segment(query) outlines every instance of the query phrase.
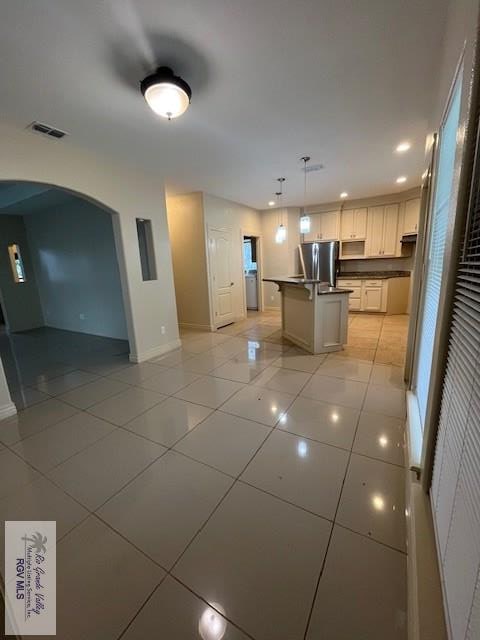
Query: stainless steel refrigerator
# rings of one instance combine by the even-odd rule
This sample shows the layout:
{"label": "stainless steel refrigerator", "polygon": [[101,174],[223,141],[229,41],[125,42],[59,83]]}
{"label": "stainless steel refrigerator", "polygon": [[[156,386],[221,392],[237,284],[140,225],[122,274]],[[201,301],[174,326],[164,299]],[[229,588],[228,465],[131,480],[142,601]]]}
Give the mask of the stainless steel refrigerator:
{"label": "stainless steel refrigerator", "polygon": [[304,278],[309,279],[318,280],[333,287],[336,286],[337,275],[339,263],[338,259],[339,251],[339,241],[327,241],[325,242],[304,242],[299,245],[299,254]]}

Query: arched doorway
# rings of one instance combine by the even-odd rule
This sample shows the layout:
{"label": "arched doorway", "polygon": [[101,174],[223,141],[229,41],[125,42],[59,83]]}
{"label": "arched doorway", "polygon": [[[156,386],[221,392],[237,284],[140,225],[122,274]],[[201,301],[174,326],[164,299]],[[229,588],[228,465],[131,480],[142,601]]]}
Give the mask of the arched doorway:
{"label": "arched doorway", "polygon": [[0,329],[0,352],[12,398],[19,409],[94,380],[98,373],[128,364],[129,346],[129,325],[125,311],[128,301],[121,273],[121,244],[118,240],[118,216],[111,210],[92,199],[72,191],[43,183],[4,181],[0,183],[0,297],[3,323]]}

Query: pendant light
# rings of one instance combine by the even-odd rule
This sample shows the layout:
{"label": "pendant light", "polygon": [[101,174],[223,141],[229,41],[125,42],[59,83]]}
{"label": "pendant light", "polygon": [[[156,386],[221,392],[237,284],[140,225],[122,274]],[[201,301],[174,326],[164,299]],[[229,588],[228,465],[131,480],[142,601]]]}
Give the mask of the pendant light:
{"label": "pendant light", "polygon": [[304,203],[301,217],[300,218],[300,233],[305,234],[310,232],[311,224],[310,216],[306,215],[306,205],[307,183],[307,164],[311,158],[309,156],[305,156],[300,159],[304,162]]}
{"label": "pendant light", "polygon": [[156,72],[144,79],[140,84],[141,91],[145,99],[149,106],[156,114],[169,120],[181,116],[187,109],[190,103],[192,94],[191,89],[187,82],[178,76],[176,76],[171,68],[163,66],[158,68]]}
{"label": "pendant light", "polygon": [[[279,217],[278,219],[279,225],[278,223],[275,239],[276,244],[282,244],[286,240],[287,234],[287,230],[283,223],[283,209],[279,207],[278,212]],[[283,188],[284,177],[282,177],[277,179],[279,183],[279,190],[276,194],[278,201],[280,205],[282,204]]]}

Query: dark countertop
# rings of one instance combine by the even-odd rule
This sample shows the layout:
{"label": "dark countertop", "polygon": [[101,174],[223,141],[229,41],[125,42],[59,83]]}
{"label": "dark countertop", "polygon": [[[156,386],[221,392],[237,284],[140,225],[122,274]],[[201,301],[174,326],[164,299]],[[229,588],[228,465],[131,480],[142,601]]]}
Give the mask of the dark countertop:
{"label": "dark countertop", "polygon": [[266,282],[273,282],[279,284],[286,284],[300,286],[311,285],[315,284],[318,285],[317,290],[317,295],[333,294],[338,293],[343,294],[352,292],[352,290],[334,287],[330,287],[321,281],[316,279],[307,279],[300,276],[280,276],[276,277],[264,278],[262,280]]}
{"label": "dark countertop", "polygon": [[337,279],[384,279],[400,277],[411,277],[411,271],[403,271],[399,270],[397,271],[377,271],[355,272],[344,272],[338,274]]}

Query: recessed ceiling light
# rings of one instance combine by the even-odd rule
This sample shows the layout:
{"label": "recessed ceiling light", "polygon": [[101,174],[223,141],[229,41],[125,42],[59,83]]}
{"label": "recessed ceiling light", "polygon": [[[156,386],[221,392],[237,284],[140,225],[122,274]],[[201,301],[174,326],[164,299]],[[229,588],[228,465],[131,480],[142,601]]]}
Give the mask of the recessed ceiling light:
{"label": "recessed ceiling light", "polygon": [[409,142],[405,141],[401,143],[396,147],[396,151],[399,153],[403,153],[407,151],[411,148],[411,144]]}
{"label": "recessed ceiling light", "polygon": [[401,184],[401,183],[405,183],[407,179],[406,176],[401,176],[396,179],[396,183]]}
{"label": "recessed ceiling light", "polygon": [[340,198],[344,198],[348,197],[348,193],[344,191],[344,193],[343,191],[340,195]]}
{"label": "recessed ceiling light", "polygon": [[158,115],[170,120],[183,114],[187,109],[190,103],[192,94],[190,86],[181,78],[175,75],[171,68],[162,66],[158,68],[155,73],[145,78],[140,84],[141,91],[150,108]]}
{"label": "recessed ceiling light", "polygon": [[272,207],[273,206],[275,205],[275,201],[272,200],[268,202],[268,206]]}

